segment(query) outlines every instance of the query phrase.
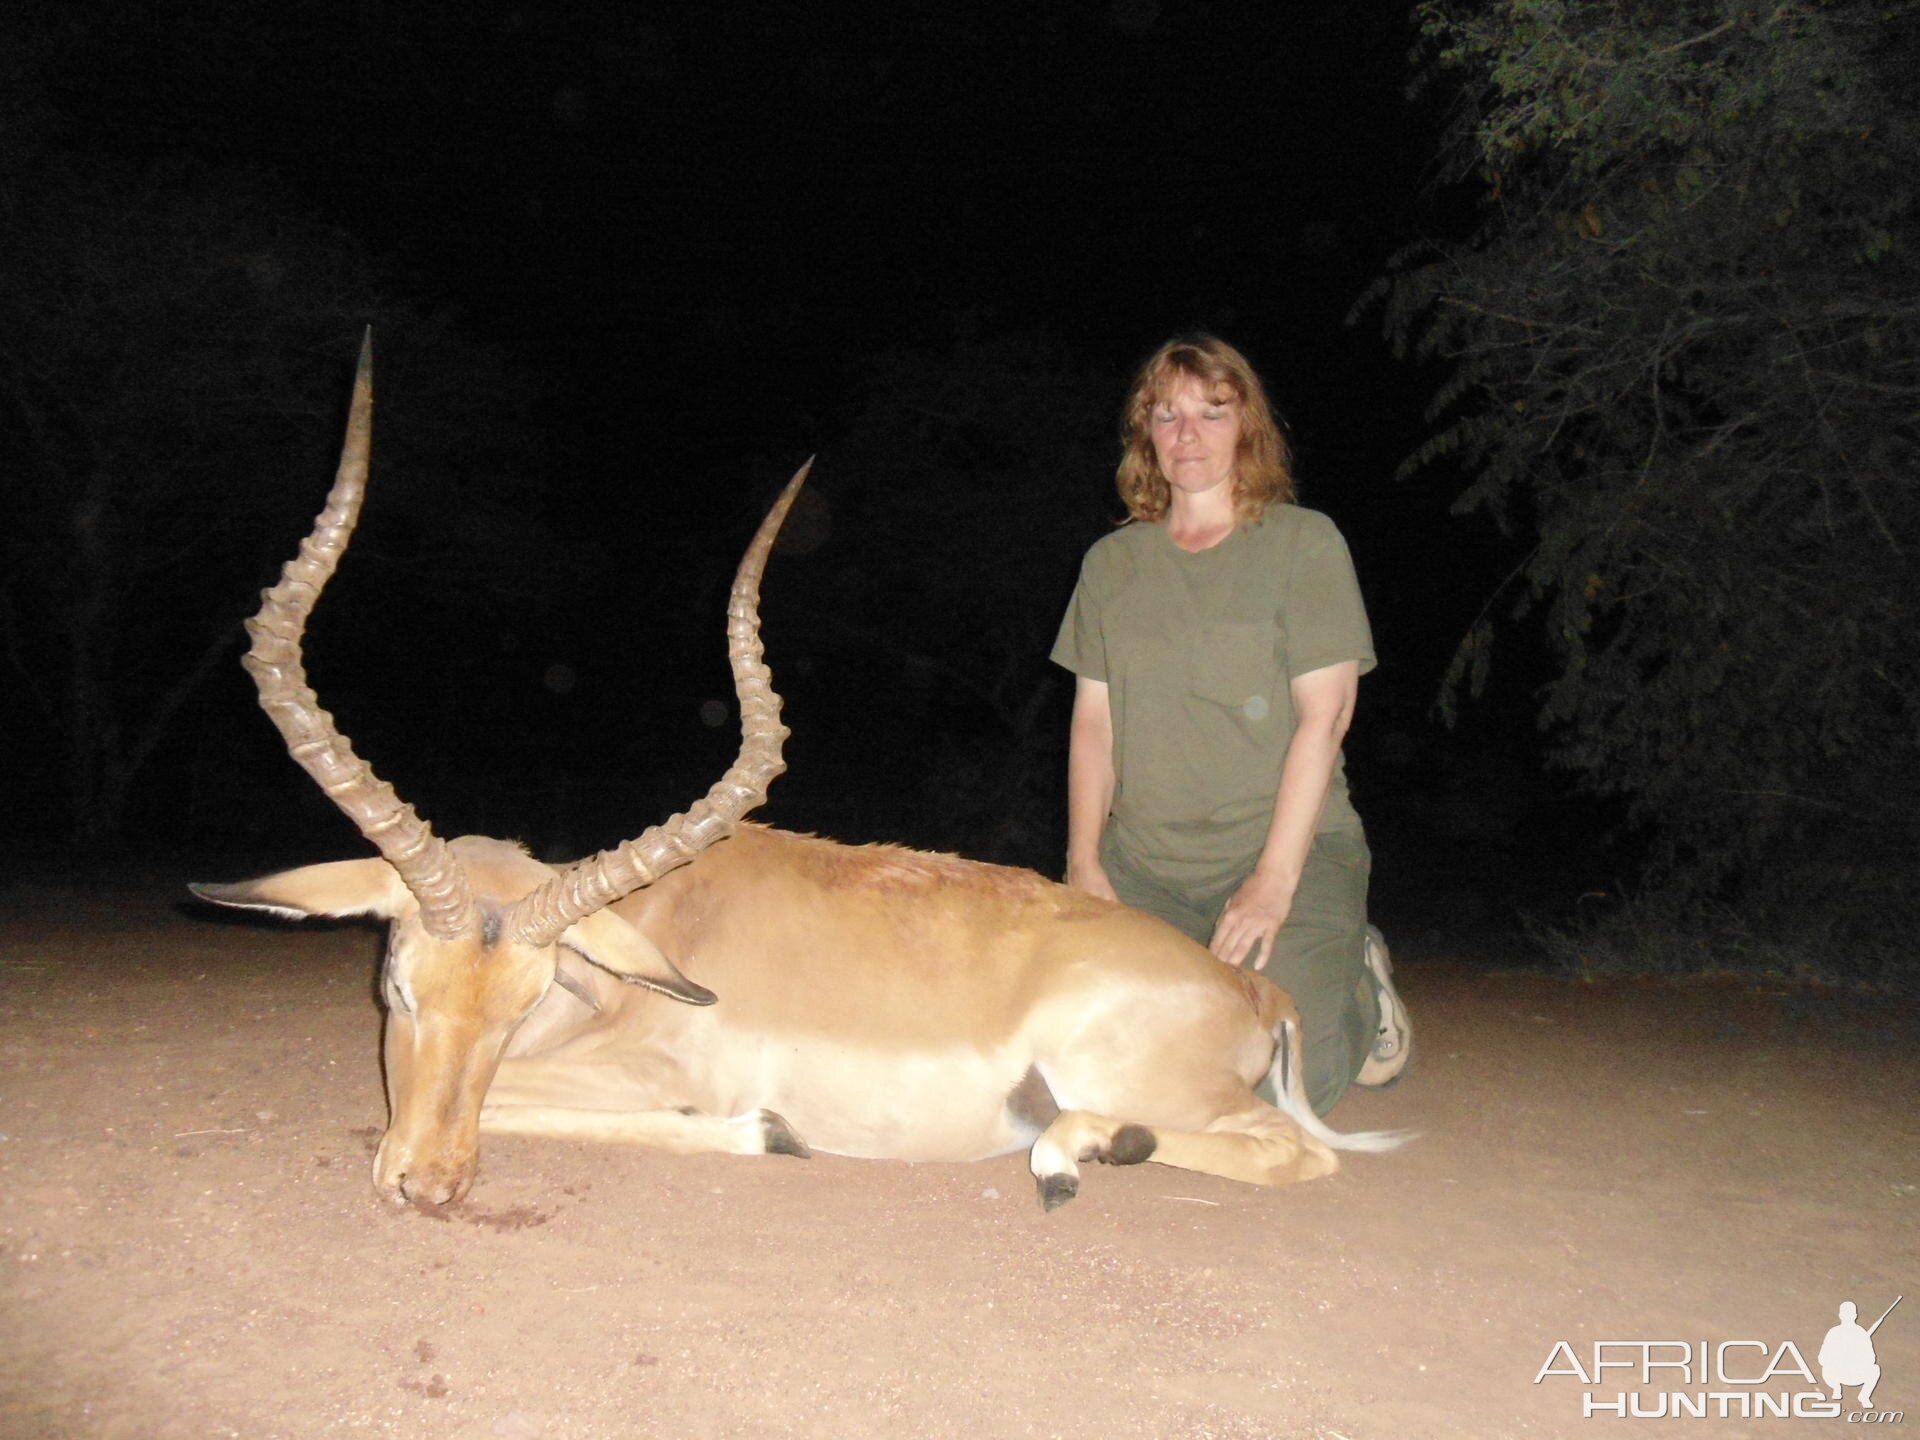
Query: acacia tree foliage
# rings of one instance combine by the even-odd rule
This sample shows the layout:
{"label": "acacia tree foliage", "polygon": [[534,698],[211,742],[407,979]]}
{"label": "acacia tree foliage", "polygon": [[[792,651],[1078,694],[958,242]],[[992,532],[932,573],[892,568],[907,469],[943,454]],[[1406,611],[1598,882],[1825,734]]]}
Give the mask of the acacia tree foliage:
{"label": "acacia tree foliage", "polygon": [[1379,288],[1398,344],[1449,368],[1431,412],[1438,426],[1408,468],[1457,467],[1470,478],[1458,508],[1490,512],[1531,541],[1519,603],[1496,602],[1462,644],[1449,683],[1454,696],[1485,678],[1496,632],[1521,615],[1543,624],[1557,663],[1539,705],[1557,757],[1601,793],[1623,797],[1651,840],[1649,883],[1682,900],[1735,902],[1765,924],[1825,912],[1832,938],[1857,937],[1911,909],[1911,866],[1920,849],[1920,598],[1916,420],[1920,415],[1920,283],[1913,209],[1917,133],[1908,65],[1920,32],[1914,3],[1721,0],[1426,0],[1416,10],[1428,48],[1426,78],[1450,87],[1456,103],[1446,178],[1479,186],[1482,223],[1469,240],[1409,251]]}

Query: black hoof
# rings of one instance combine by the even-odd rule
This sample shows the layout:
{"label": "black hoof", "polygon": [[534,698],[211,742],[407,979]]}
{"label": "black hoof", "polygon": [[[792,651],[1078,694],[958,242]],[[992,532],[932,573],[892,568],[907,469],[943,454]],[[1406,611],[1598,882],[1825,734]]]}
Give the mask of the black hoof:
{"label": "black hoof", "polygon": [[1078,1178],[1064,1173],[1038,1177],[1039,1194],[1044,1211],[1050,1213],[1074,1198],[1078,1189]]}
{"label": "black hoof", "polygon": [[761,1110],[763,1130],[764,1153],[789,1155],[801,1158],[810,1158],[812,1153],[810,1149],[793,1130],[787,1121],[774,1111]]}
{"label": "black hoof", "polygon": [[1149,1159],[1157,1147],[1157,1138],[1149,1128],[1135,1124],[1126,1124],[1116,1131],[1103,1158],[1109,1163],[1119,1165],[1137,1164]]}

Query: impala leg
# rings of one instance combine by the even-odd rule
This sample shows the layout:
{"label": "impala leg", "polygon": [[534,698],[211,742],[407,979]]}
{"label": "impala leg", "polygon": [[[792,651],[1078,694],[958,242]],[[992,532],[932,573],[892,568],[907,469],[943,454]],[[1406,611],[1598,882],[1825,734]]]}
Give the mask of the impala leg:
{"label": "impala leg", "polygon": [[679,1102],[702,1093],[678,1065],[658,1059],[645,1067],[552,1056],[510,1058],[501,1064],[479,1115],[482,1132],[571,1138],[644,1145],[676,1153],[787,1154],[805,1157],[811,1152],[785,1119],[772,1111],[758,1108],[735,1116],[717,1116]]}
{"label": "impala leg", "polygon": [[785,1154],[805,1158],[812,1153],[783,1117],[761,1108],[733,1117],[710,1116],[691,1109],[615,1111],[532,1104],[487,1102],[480,1114],[482,1132],[633,1143],[676,1153]]}
{"label": "impala leg", "polygon": [[1200,1132],[1145,1126],[1086,1111],[1063,1111],[1030,1150],[1030,1168],[1036,1179],[1043,1207],[1051,1212],[1075,1196],[1079,1182],[1079,1161],[1129,1165],[1146,1160],[1254,1184],[1273,1186],[1325,1176],[1339,1168],[1335,1154],[1315,1137],[1304,1134],[1287,1116],[1249,1095],[1247,1108],[1214,1121]]}
{"label": "impala leg", "polygon": [[1340,1166],[1335,1152],[1318,1138],[1303,1132],[1289,1117],[1273,1107],[1257,1101],[1245,1111],[1216,1120],[1202,1132],[1155,1130],[1159,1144],[1152,1158],[1160,1163],[1259,1185],[1275,1186],[1318,1178],[1334,1173]]}
{"label": "impala leg", "polygon": [[1116,1164],[1134,1164],[1155,1157],[1158,1140],[1153,1130],[1086,1111],[1062,1111],[1036,1140],[1029,1153],[1029,1166],[1037,1182],[1044,1209],[1052,1211],[1077,1195],[1080,1161]]}

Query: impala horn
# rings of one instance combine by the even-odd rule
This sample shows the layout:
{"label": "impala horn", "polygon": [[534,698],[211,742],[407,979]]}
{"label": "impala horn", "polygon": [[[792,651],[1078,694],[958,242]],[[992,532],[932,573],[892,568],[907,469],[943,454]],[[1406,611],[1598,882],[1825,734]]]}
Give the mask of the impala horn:
{"label": "impala horn", "polygon": [[290,753],[391,864],[420,904],[423,923],[437,938],[450,939],[473,931],[479,922],[465,874],[443,840],[358,757],[308,685],[303,665],[302,639],[309,616],[349,542],[359,514],[368,475],[372,418],[372,350],[369,330],[359,353],[345,441],[335,480],[324,507],[296,557],[284,566],[280,583],[263,593],[261,609],[245,626],[253,642],[242,663],[255,680],[261,706],[284,737]]}
{"label": "impala horn", "polygon": [[706,848],[732,834],[746,814],[765,801],[768,784],[786,768],[780,748],[789,731],[780,721],[781,700],[772,688],[759,633],[759,585],[776,536],[811,468],[811,459],[797,471],[762,522],[740,564],[731,591],[728,612],[729,659],[741,713],[742,744],[734,763],[700,802],[625,843],[586,858],[515,903],[503,921],[502,931],[528,944],[543,945],[553,942],[567,927],[694,858]]}
{"label": "impala horn", "polygon": [[[370,332],[361,347],[343,450],[335,481],[313,529],[246,627],[253,641],[243,663],[256,682],[261,705],[281,733],[291,754],[391,864],[420,904],[424,926],[442,940],[476,930],[479,918],[466,876],[447,845],[353,750],[306,682],[301,644],[308,618],[352,536],[367,482],[372,422],[372,357]],[[759,636],[758,589],[773,542],[810,469],[811,460],[796,473],[760,526],[733,580],[728,615],[729,657],[742,717],[742,746],[733,764],[702,801],[632,840],[577,863],[510,907],[501,930],[524,943],[548,945],[568,926],[684,863],[733,832],[743,817],[765,799],[768,784],[785,769],[780,747],[787,735]]]}

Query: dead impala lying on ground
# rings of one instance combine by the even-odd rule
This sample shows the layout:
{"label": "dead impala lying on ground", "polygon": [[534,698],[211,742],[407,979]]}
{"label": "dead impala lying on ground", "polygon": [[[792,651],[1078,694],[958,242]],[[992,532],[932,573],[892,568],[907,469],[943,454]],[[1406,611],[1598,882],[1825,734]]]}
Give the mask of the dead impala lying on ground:
{"label": "dead impala lying on ground", "polygon": [[[301,642],[308,616],[350,539],[366,484],[372,413],[370,353],[363,348],[338,477],[313,530],[251,622],[247,667],[292,754],[376,846],[382,857],[313,865],[246,883],[192,887],[209,901],[290,916],[375,914],[391,923],[383,977],[389,1123],[375,1160],[375,1187],[392,1200],[439,1206],[465,1195],[476,1173],[479,1131],[628,1141],[671,1150],[963,1161],[1031,1146],[1030,1166],[1049,1210],[1076,1193],[1079,1161],[1159,1162],[1266,1185],[1309,1179],[1337,1169],[1334,1149],[1379,1150],[1398,1142],[1386,1134],[1337,1135],[1313,1115],[1302,1094],[1299,1017],[1286,995],[1259,975],[1231,968],[1159,921],[1021,871],[887,846],[852,847],[741,823],[782,768],[780,711],[758,637],[758,586],[778,527],[806,474],[797,474],[758,530],[733,583],[727,632],[744,738],[737,761],[701,802],[635,839],[557,873],[514,844],[478,836],[442,841],[352,750],[305,682]],[[1272,1069],[1282,1109],[1263,1103],[1250,1088]]]}

